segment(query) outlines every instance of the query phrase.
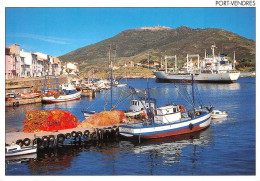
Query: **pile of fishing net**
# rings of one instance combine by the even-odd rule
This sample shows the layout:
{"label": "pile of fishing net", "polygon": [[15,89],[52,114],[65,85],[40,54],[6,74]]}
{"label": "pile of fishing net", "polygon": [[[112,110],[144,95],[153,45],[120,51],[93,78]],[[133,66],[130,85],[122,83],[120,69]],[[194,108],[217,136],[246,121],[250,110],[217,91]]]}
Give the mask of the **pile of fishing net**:
{"label": "pile of fishing net", "polygon": [[59,109],[55,109],[47,111],[39,110],[29,111],[26,113],[26,117],[24,121],[24,127],[23,132],[30,132],[49,131],[53,131],[58,130],[69,129],[77,127],[80,123],[77,117],[66,111],[58,110]]}
{"label": "pile of fishing net", "polygon": [[97,113],[91,116],[83,121],[82,121],[80,125],[77,126],[80,128],[90,128],[95,127],[108,126],[118,124],[123,122],[126,120],[126,116],[125,116],[124,112],[116,110],[112,110],[114,111],[106,111],[99,113]]}

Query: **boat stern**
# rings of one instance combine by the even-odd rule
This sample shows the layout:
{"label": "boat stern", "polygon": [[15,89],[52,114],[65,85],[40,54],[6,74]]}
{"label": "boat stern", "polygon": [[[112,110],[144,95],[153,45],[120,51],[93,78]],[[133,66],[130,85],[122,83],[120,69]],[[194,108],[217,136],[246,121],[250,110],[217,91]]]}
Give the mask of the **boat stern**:
{"label": "boat stern", "polygon": [[230,80],[234,82],[235,81],[239,78],[240,74],[240,72],[233,72],[235,73],[231,73],[229,74]]}

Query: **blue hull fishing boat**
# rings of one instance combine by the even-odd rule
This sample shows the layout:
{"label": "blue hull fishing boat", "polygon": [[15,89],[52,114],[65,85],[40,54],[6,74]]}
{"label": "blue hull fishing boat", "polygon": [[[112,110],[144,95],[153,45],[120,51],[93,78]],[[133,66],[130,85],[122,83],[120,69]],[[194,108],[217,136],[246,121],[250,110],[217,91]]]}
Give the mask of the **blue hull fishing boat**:
{"label": "blue hull fishing boat", "polygon": [[[128,137],[136,137],[140,139],[145,139],[158,138],[189,133],[199,131],[205,129],[210,126],[211,119],[211,115],[213,110],[213,106],[205,107],[207,106],[200,106],[198,110],[195,107],[194,100],[194,96],[193,81],[192,84],[192,94],[193,102],[192,100],[193,109],[187,112],[183,105],[174,105],[174,104],[156,108],[154,109],[147,109],[148,119],[143,122],[130,124],[126,125],[119,126],[119,132],[121,136]],[[150,96],[149,93],[149,88],[147,89],[148,95],[148,101]]]}

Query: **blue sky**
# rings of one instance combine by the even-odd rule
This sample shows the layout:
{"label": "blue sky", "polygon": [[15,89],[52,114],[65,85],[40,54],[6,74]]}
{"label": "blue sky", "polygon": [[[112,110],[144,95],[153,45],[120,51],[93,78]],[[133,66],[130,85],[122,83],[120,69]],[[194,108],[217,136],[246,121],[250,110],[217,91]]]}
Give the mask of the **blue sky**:
{"label": "blue sky", "polygon": [[255,8],[6,8],[6,47],[14,44],[18,44],[26,51],[38,51],[55,56],[59,56],[67,53],[81,47],[95,43],[114,36],[123,31],[129,29],[147,26],[155,26],[159,25],[174,28],[185,26],[193,28],[218,28],[233,32],[244,37],[255,40]]}

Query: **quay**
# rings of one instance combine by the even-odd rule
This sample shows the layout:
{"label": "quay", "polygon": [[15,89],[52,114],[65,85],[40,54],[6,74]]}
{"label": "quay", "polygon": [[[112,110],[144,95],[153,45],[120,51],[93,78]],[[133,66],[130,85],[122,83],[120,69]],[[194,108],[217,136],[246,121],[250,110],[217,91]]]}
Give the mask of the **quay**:
{"label": "quay", "polygon": [[119,130],[118,125],[112,125],[108,127],[85,128],[77,128],[54,131],[50,131],[48,132],[46,131],[42,132],[30,133],[18,132],[14,132],[6,133],[6,137],[5,144],[9,145],[13,143],[17,144],[21,146],[28,146],[36,144],[38,148],[42,148],[47,147],[50,145],[55,145],[62,144],[66,140],[74,139],[75,140],[77,139],[79,142],[84,140],[91,141],[96,140],[94,141],[101,140],[109,140],[117,138],[119,135]]}
{"label": "quay", "polygon": [[10,101],[6,101],[5,106],[9,107],[11,106],[16,107],[14,106],[24,105],[28,104],[41,103],[41,97],[36,97],[38,98],[24,99],[13,99]]}

